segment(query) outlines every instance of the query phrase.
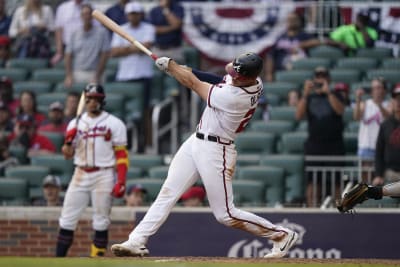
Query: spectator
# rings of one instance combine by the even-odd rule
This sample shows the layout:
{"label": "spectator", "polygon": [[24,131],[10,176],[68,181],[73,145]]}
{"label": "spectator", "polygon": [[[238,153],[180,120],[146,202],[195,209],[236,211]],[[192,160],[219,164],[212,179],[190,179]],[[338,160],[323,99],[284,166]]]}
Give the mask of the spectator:
{"label": "spectator", "polygon": [[335,83],[334,87],[334,91],[337,92],[342,95],[342,97],[344,101],[345,106],[350,107],[351,107],[351,103],[350,96],[349,87],[347,83],[341,82],[337,82],[339,83]]}
{"label": "spectator", "polygon": [[[8,107],[2,102],[0,102],[0,132],[4,134],[6,132],[12,132],[13,130],[13,123],[11,113]],[[0,135],[2,135],[1,133]]]}
{"label": "spectator", "polygon": [[375,162],[375,177],[373,180],[373,185],[382,185],[385,183],[390,183],[400,181],[400,127],[400,84],[397,84],[392,92],[392,100],[393,114],[388,117],[380,126],[376,143]]}
{"label": "spectator", "polygon": [[69,40],[71,39],[72,32],[81,27],[82,21],[80,18],[81,11],[81,7],[85,0],[69,0],[64,2],[59,5],[56,11],[55,22],[55,36],[56,52],[51,59],[51,64],[54,65],[63,59],[64,55],[64,50],[65,46],[69,44]]}
{"label": "spectator", "polygon": [[76,116],[77,109],[79,102],[80,98],[80,94],[76,92],[69,92],[67,95],[65,102],[64,115],[65,121],[68,122]]}
{"label": "spectator", "polygon": [[[386,83],[384,79],[380,78],[374,78],[371,82],[371,88],[362,89],[362,88],[357,89],[356,94],[356,103],[353,112],[353,119],[360,122],[358,137],[358,155],[363,161],[366,166],[372,166],[372,162],[375,156],[376,142],[378,135],[380,125],[385,119],[389,117],[391,111],[389,101],[385,101],[386,91]],[[366,91],[371,92],[371,97],[363,101],[362,98]]]}
{"label": "spectator", "polygon": [[11,57],[11,52],[10,48],[11,42],[10,38],[7,36],[4,35],[0,36],[0,67],[2,68],[7,67],[8,62]]}
{"label": "spectator", "polygon": [[27,150],[27,156],[30,157],[37,155],[44,154],[52,154],[56,152],[56,148],[54,144],[46,137],[37,133],[37,127],[33,116],[26,114],[20,114],[17,118],[13,133],[9,137],[10,145],[17,146],[21,146]]}
{"label": "spectator", "polygon": [[297,107],[298,103],[300,99],[300,95],[298,90],[294,89],[293,89],[288,92],[287,99],[288,106],[295,107]]}
{"label": "spectator", "polygon": [[288,70],[292,68],[292,63],[298,59],[307,57],[307,49],[315,46],[320,45],[320,41],[316,39],[312,36],[304,32],[303,27],[303,21],[301,16],[294,12],[288,15],[287,20],[287,27],[286,32],[281,35],[271,49],[267,56],[265,68],[265,79],[270,82],[274,80],[274,73],[279,70]]}
{"label": "spectator", "polygon": [[206,194],[205,189],[201,186],[193,186],[187,190],[180,198],[181,202],[184,207],[199,207],[204,205],[204,201]]}
{"label": "spectator", "polygon": [[18,7],[13,16],[12,19],[9,31],[9,36],[16,39],[17,52],[17,56],[22,58],[29,57],[34,58],[38,57],[43,58],[50,58],[50,52],[49,33],[53,31],[54,19],[53,12],[50,6],[46,5],[43,5],[41,0],[25,0],[25,5]]}
{"label": "spectator", "polygon": [[20,104],[18,108],[17,113],[19,115],[28,115],[33,116],[33,117],[35,121],[36,125],[41,125],[42,123],[46,118],[46,116],[38,111],[37,108],[36,94],[33,91],[27,90],[20,92]]}
{"label": "spectator", "polygon": [[[118,2],[109,8],[105,11],[105,15],[107,16],[119,25],[125,24],[127,21],[126,15],[124,10],[125,6],[130,0],[119,0]],[[109,29],[110,33],[112,33],[111,29],[110,31]]]}
{"label": "spectator", "polygon": [[329,44],[331,44],[339,47],[348,55],[354,55],[355,51],[360,48],[369,47],[373,47],[376,39],[377,41],[378,34],[376,30],[372,28],[367,26],[369,22],[369,17],[368,12],[362,11],[357,14],[355,23],[353,24],[340,26],[332,32],[330,34],[330,39]]}
{"label": "spectator", "polygon": [[184,64],[184,57],[182,44],[183,40],[182,28],[184,15],[184,10],[182,6],[174,0],[159,0],[159,4],[151,9],[149,13],[148,20],[150,23],[154,25],[156,33],[156,37],[153,50],[155,54],[170,57],[179,62]]}
{"label": "spectator", "polygon": [[[153,60],[148,56],[142,52],[136,47],[132,45],[125,39],[114,33],[112,38],[111,49],[111,56],[120,58],[116,76],[116,80],[120,82],[141,82],[144,86],[144,91],[142,117],[142,121],[138,125],[140,135],[139,148],[139,152],[143,152],[146,141],[149,142],[150,136],[150,108],[151,82],[153,75]],[[143,21],[144,10],[142,5],[137,2],[131,2],[125,5],[125,11],[129,22],[121,26],[127,33],[133,36],[147,48],[151,47],[155,39],[155,29],[153,25]]]}
{"label": "spectator", "polygon": [[7,36],[8,34],[11,22],[11,16],[7,15],[6,4],[7,6],[7,1],[5,0],[0,0],[0,36]]}
{"label": "spectator", "polygon": [[134,184],[136,185],[131,185],[127,190],[125,196],[125,200],[126,206],[131,207],[135,207],[142,206],[145,201],[145,196],[147,193],[147,191],[142,185],[138,184]]}
{"label": "spectator", "polygon": [[35,206],[62,206],[63,200],[61,196],[60,197],[61,187],[61,181],[59,177],[54,175],[48,175],[44,178],[42,186],[43,190],[43,197],[34,201],[33,204]]}
{"label": "spectator", "polygon": [[64,107],[62,103],[58,101],[52,103],[49,107],[48,118],[48,120],[43,123],[43,124],[39,126],[38,131],[41,132],[55,132],[57,133],[64,134],[65,131],[67,127],[67,124],[64,119]]}
{"label": "spectator", "polygon": [[88,83],[92,82],[99,83],[103,83],[104,81],[103,75],[110,48],[110,42],[108,34],[104,28],[93,25],[92,12],[92,7],[88,4],[83,4],[81,8],[81,14],[82,26],[74,30],[71,34],[71,38],[65,50],[65,63],[66,75],[64,83],[65,87],[71,87],[73,83]]}
{"label": "spectator", "polygon": [[[305,156],[318,155],[332,156],[337,155],[344,155],[345,151],[343,139],[343,133],[344,127],[342,117],[344,110],[344,103],[341,95],[336,92],[331,92],[329,88],[330,76],[329,71],[321,66],[315,69],[313,80],[306,80],[304,84],[303,94],[298,104],[296,112],[296,119],[300,120],[306,117],[308,126],[308,136],[304,146],[304,152]],[[313,195],[316,194],[318,200],[321,193],[321,185],[318,180],[318,192],[314,192],[312,175],[308,175],[307,179],[306,202],[309,207],[314,206]],[[327,162],[312,162],[306,161],[305,166],[326,166]],[[339,193],[339,188],[337,188],[336,193]],[[332,163],[337,166],[336,162]]]}
{"label": "spectator", "polygon": [[19,105],[19,100],[15,99],[14,100],[14,95],[13,84],[11,79],[5,76],[1,76],[3,77],[0,77],[0,101],[8,107],[13,117],[17,113],[17,109]]}

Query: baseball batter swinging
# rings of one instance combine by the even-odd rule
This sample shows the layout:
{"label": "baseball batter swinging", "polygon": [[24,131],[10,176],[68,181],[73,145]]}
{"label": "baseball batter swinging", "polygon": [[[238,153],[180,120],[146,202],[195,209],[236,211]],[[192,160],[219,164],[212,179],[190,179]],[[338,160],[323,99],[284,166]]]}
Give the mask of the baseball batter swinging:
{"label": "baseball batter swinging", "polygon": [[73,158],[76,167],[67,191],[65,197],[59,223],[60,228],[57,241],[56,256],[65,257],[73,241],[73,237],[79,218],[91,200],[93,211],[92,226],[95,231],[93,242],[91,246],[91,257],[103,256],[108,242],[108,227],[110,223],[110,216],[112,197],[123,197],[125,190],[125,184],[128,161],[126,125],[120,120],[102,109],[105,104],[105,95],[104,88],[100,85],[92,83],[84,88],[86,112],[79,117],[72,120],[68,125],[64,144],[61,151],[67,159]]}
{"label": "baseball batter swinging", "polygon": [[259,98],[263,91],[263,85],[261,80],[258,76],[262,70],[263,62],[259,56],[253,53],[246,53],[236,58],[225,67],[227,74],[221,79],[212,74],[202,73],[202,80],[209,81],[223,81],[219,83],[213,84],[199,80],[191,69],[178,64],[170,58],[162,57],[156,60],[156,66],[161,70],[176,78],[181,84],[197,93],[207,104],[196,130],[182,145],[172,160],[167,177],[155,201],[149,209],[143,219],[130,234],[128,240],[120,244],[115,244],[110,248],[116,256],[144,256],[149,254],[149,250],[145,246],[150,236],[156,233],[168,216],[173,207],[182,194],[200,178],[205,186],[210,206],[217,221],[227,226],[243,230],[262,237],[272,240],[274,245],[270,253],[264,256],[268,258],[280,258],[286,255],[289,250],[297,240],[298,234],[292,230],[273,224],[269,221],[254,214],[236,208],[233,203],[232,180],[235,167],[237,154],[234,143],[235,136],[243,131],[256,109]]}

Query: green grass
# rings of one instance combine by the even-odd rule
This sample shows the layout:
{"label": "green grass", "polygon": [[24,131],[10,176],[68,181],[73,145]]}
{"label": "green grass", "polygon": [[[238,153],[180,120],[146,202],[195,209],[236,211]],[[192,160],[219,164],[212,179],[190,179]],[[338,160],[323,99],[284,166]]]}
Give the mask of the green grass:
{"label": "green grass", "polygon": [[378,260],[328,260],[286,259],[275,260],[257,259],[211,258],[149,258],[145,259],[131,258],[103,258],[99,259],[81,258],[43,258],[21,257],[0,257],[0,266],[9,267],[136,267],[202,267],[224,267],[239,266],[260,267],[270,266],[285,267],[336,267],[357,267],[364,266],[368,267],[395,266],[399,266],[399,261],[386,261],[379,263]]}

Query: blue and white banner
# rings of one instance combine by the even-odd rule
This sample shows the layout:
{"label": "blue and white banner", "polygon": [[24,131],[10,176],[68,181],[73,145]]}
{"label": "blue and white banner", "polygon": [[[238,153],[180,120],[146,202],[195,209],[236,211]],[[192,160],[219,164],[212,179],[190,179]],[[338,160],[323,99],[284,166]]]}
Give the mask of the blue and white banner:
{"label": "blue and white banner", "polygon": [[285,5],[262,3],[188,3],[183,3],[185,10],[184,32],[186,40],[198,49],[203,54],[212,59],[223,62],[229,62],[233,58],[239,54],[251,51],[257,53],[261,53],[274,44],[276,40],[285,30],[286,24],[285,22],[287,15],[295,9],[294,4],[285,2]]}

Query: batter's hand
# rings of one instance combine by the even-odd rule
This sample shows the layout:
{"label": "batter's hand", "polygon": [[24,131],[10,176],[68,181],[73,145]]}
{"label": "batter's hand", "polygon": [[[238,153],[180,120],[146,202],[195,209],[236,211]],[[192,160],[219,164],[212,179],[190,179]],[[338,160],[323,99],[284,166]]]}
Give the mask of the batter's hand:
{"label": "batter's hand", "polygon": [[158,69],[159,69],[164,72],[168,72],[168,66],[171,59],[172,58],[165,57],[162,57],[158,58],[155,62],[156,65]]}
{"label": "batter's hand", "polygon": [[71,144],[77,133],[77,128],[73,128],[71,129],[66,132],[65,139],[65,144]]}
{"label": "batter's hand", "polygon": [[126,187],[125,184],[122,184],[118,182],[114,185],[112,193],[112,195],[117,198],[120,198],[124,196],[125,191]]}

